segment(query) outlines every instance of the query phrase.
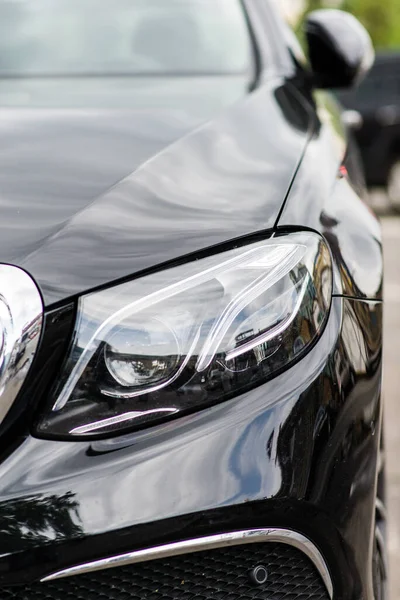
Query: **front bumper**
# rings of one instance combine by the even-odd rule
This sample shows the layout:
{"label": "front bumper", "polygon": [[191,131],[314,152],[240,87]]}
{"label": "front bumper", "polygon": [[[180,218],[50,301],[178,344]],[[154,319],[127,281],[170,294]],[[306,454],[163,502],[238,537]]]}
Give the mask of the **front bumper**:
{"label": "front bumper", "polygon": [[239,398],[153,429],[113,439],[94,442],[57,442],[29,437],[23,440],[0,466],[1,491],[0,496],[0,590],[16,584],[18,589],[66,568],[155,546],[245,529],[264,528],[285,528],[307,537],[320,552],[329,570],[335,598],[372,598],[371,557],[374,523],[376,478],[381,412],[380,402],[382,305],[378,302],[359,301],[335,297],[327,326],[321,339],[303,359],[279,377]]}

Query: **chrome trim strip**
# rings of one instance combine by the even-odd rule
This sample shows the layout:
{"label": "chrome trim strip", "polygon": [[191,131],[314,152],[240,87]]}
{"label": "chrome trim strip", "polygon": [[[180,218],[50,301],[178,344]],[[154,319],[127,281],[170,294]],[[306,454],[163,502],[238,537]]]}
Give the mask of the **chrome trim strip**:
{"label": "chrome trim strip", "polygon": [[61,578],[92,572],[99,570],[154,560],[170,556],[176,556],[219,548],[252,543],[279,542],[295,547],[304,553],[312,562],[318,571],[326,587],[330,598],[333,599],[333,586],[328,568],[322,555],[315,545],[306,537],[294,531],[283,529],[266,528],[239,531],[214,535],[172,543],[97,560],[61,570],[42,578],[42,582],[50,581]]}
{"label": "chrome trim strip", "polygon": [[132,411],[124,413],[120,415],[104,419],[74,428],[68,433],[75,434],[82,434],[98,430],[108,426],[133,420],[136,418],[145,416],[151,414],[165,413],[172,414],[179,412],[179,409],[173,408],[160,408],[141,411]]}
{"label": "chrome trim strip", "polygon": [[20,391],[33,360],[39,341],[42,327],[43,313],[43,306],[41,296],[35,283],[26,272],[15,266],[0,264],[0,423],[2,422]]}

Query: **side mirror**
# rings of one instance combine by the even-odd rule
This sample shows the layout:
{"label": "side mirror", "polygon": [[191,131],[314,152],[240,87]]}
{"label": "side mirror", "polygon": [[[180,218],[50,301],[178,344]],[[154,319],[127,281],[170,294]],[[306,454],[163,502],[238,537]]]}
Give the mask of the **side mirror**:
{"label": "side mirror", "polygon": [[308,45],[310,62],[316,87],[323,88],[349,88],[359,83],[373,65],[375,55],[370,36],[361,23],[351,14],[335,9],[321,9],[313,12],[308,15],[305,25],[305,29]]}

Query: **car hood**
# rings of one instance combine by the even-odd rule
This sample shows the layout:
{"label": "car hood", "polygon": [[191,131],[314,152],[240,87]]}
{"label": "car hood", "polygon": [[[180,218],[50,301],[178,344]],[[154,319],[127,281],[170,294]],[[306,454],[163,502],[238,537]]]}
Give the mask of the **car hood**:
{"label": "car hood", "polygon": [[184,105],[178,101],[148,108],[53,109],[49,108],[2,108],[0,115],[0,262],[19,265],[33,275],[40,287],[47,306],[176,258],[274,225],[308,138],[309,118],[295,92],[279,80],[263,83],[260,88],[226,108],[229,96],[225,91],[222,102],[207,103],[201,100],[210,97],[210,86],[186,96]]}

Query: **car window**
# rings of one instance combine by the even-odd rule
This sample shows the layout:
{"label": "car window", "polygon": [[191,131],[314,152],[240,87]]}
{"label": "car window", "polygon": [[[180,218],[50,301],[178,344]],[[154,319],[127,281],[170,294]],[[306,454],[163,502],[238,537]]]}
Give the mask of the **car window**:
{"label": "car window", "polygon": [[245,15],[240,0],[0,0],[0,76],[61,76],[85,74],[103,75],[124,74],[164,74],[241,73],[251,68],[251,43]]}

